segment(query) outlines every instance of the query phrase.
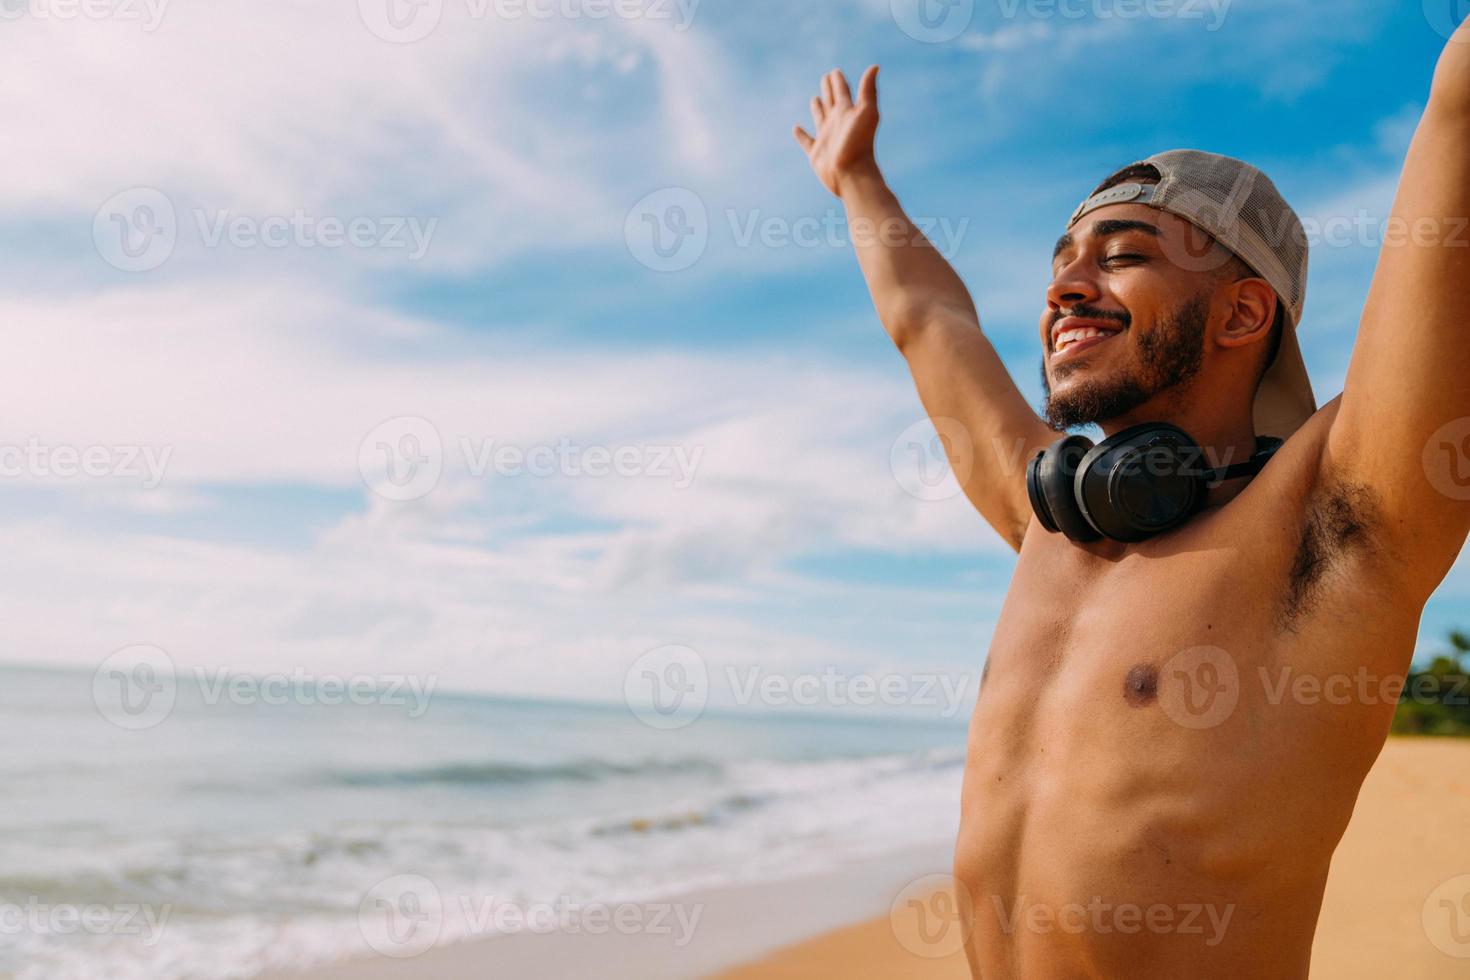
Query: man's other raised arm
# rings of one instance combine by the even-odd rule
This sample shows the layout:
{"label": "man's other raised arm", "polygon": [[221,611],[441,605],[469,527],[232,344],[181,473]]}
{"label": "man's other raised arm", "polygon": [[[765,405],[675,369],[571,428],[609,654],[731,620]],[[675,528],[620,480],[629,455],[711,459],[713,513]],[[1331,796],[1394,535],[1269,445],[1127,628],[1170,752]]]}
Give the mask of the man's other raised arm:
{"label": "man's other raised arm", "polygon": [[1385,539],[1400,560],[1407,587],[1426,597],[1449,569],[1470,531],[1470,326],[1464,301],[1470,284],[1470,24],[1466,22],[1441,56],[1424,116],[1412,141],[1353,351],[1338,412],[1331,427],[1323,463],[1323,478],[1368,488],[1379,501]]}
{"label": "man's other raised arm", "polygon": [[[973,301],[954,269],[906,215],[876,166],[873,144],[878,124],[877,67],[865,72],[855,101],[842,73],[835,71],[822,78],[822,94],[811,101],[816,137],[797,127],[796,137],[824,185],[844,202],[857,256],[881,322],[908,364],[927,414],[934,419],[967,497],[1004,539],[1018,550],[1031,516],[1023,469],[1031,455],[1057,437],[1025,401],[982,331]],[[959,431],[968,435],[970,446],[953,446],[952,440]],[[953,418],[960,427],[943,422]]]}

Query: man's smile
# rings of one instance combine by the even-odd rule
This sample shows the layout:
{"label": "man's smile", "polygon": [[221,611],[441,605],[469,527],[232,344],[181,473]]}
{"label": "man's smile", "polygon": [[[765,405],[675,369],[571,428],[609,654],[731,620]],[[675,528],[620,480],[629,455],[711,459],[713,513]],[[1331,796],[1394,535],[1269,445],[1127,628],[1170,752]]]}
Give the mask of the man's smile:
{"label": "man's smile", "polygon": [[1123,331],[1123,327],[1114,322],[1076,317],[1066,317],[1057,321],[1052,327],[1052,350],[1049,361],[1055,365],[1104,343]]}

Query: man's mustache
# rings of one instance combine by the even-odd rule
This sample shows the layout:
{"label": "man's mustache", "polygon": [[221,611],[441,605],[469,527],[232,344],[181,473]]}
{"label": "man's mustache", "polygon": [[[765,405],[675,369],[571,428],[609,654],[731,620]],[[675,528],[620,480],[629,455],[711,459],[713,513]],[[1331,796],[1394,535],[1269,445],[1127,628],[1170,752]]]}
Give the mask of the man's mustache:
{"label": "man's mustache", "polygon": [[1125,312],[1109,311],[1087,306],[1077,306],[1070,309],[1054,311],[1048,325],[1048,333],[1059,320],[1068,317],[1074,317],[1086,319],[1111,320],[1120,323],[1125,329],[1131,326],[1131,315]]}

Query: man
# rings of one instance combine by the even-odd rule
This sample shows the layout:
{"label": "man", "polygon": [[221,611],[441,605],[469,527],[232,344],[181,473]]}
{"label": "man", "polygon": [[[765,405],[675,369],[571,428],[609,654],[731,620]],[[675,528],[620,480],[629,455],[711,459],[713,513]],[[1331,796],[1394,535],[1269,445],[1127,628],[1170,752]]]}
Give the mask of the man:
{"label": "man", "polygon": [[[1470,28],[1463,26],[1440,60],[1427,109],[1412,146],[1342,394],[1316,410],[1294,335],[1305,291],[1305,242],[1299,222],[1264,175],[1235,160],[1189,151],[1162,154],[1107,181],[1080,209],[1058,244],[1039,328],[1048,396],[1045,422],[1027,405],[988,341],[961,279],[908,222],[873,158],[878,117],[876,67],[864,74],[855,101],[841,72],[828,74],[812,107],[817,135],[795,132],[820,180],[843,201],[878,315],[907,363],[969,500],[1020,555],[994,635],[970,735],[955,872],[972,908],[971,971],[986,978],[1305,978],[1331,855],[1347,824],[1360,786],[1385,740],[1424,604],[1455,560],[1470,528],[1470,494],[1459,468],[1470,443],[1470,339],[1461,292],[1470,284],[1470,253],[1461,237],[1470,208]],[[1053,533],[1035,513],[1025,465],[1068,428],[1095,421],[1108,437],[1143,423],[1172,422],[1204,449],[1200,470],[1246,461],[1274,435],[1286,441],[1257,475],[1216,478],[1202,505],[1178,526],[1131,541],[1097,534],[1073,513],[1072,533]]]}

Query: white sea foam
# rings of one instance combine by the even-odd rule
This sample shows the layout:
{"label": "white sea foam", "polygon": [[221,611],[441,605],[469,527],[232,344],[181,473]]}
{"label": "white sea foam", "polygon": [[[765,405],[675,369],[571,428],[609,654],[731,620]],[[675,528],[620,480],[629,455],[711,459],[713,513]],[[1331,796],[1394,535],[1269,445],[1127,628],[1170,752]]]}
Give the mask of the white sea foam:
{"label": "white sea foam", "polygon": [[[43,778],[19,781],[26,816],[0,815],[0,904],[140,906],[167,919],[154,943],[137,934],[25,931],[0,937],[0,971],[24,978],[233,978],[369,953],[358,906],[377,883],[406,873],[428,879],[443,900],[439,943],[493,932],[482,913],[490,901],[520,907],[650,902],[694,890],[792,877],[919,844],[953,839],[963,753],[960,729],[873,722],[707,719],[675,738],[643,729],[624,712],[469,700],[411,723],[347,709],[334,716],[302,718],[262,710],[216,720],[206,736],[184,724],[153,735],[154,754],[108,759],[118,746],[77,736],[78,716],[57,711],[52,722],[70,743]],[[222,744],[253,753],[237,760],[215,754]],[[42,683],[32,699],[62,696]]]}

